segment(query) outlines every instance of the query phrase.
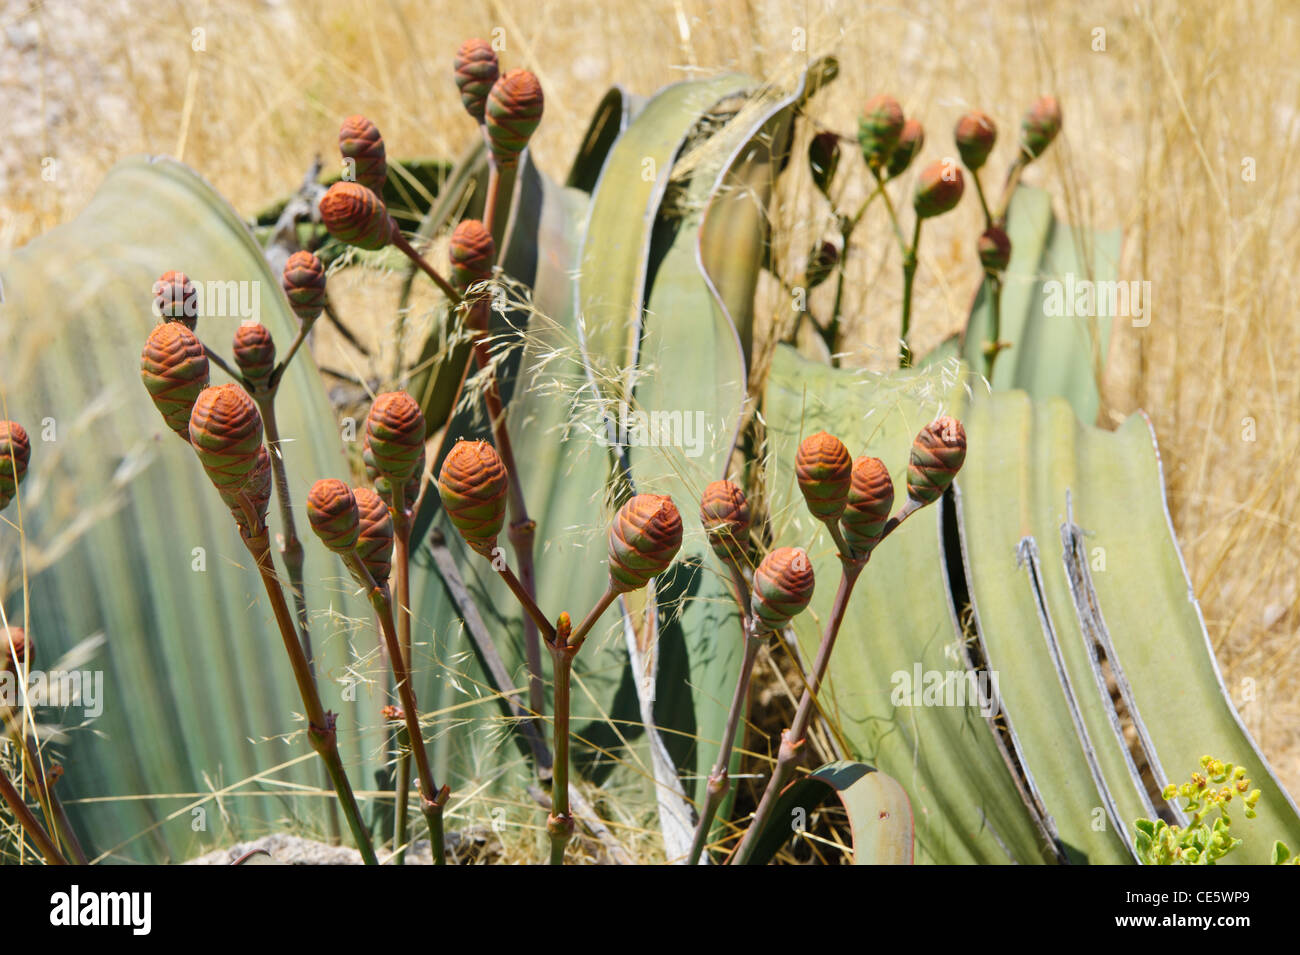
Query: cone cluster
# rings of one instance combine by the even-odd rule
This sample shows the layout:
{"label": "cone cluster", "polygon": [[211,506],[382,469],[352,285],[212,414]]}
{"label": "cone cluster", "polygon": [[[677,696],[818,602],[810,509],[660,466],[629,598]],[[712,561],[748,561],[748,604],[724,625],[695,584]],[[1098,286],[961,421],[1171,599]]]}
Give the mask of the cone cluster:
{"label": "cone cluster", "polygon": [[269,459],[263,447],[263,423],[253,399],[238,385],[226,384],[203,389],[195,402],[189,424],[189,437],[203,467],[225,502],[234,509],[238,507],[241,492],[256,493],[264,471],[269,482]]}
{"label": "cone cluster", "polygon": [[834,132],[826,131],[813,136],[809,145],[809,164],[814,183],[820,192],[829,198],[829,192],[837,169],[840,156],[839,135]]}
{"label": "cone cluster", "polygon": [[489,442],[460,440],[444,460],[438,483],[440,497],[448,517],[472,549],[490,559],[505,518],[508,488],[508,476],[503,462],[494,447]]}
{"label": "cone cluster", "polygon": [[910,119],[905,121],[899,136],[897,144],[891,154],[886,169],[889,178],[896,178],[906,171],[920,151],[924,143],[924,129],[918,120]]}
{"label": "cone cluster", "polygon": [[197,327],[197,289],[184,272],[176,271],[167,271],[154,283],[153,290],[158,313],[166,322],[175,321],[179,322],[192,331]]}
{"label": "cone cluster", "polygon": [[188,441],[190,416],[196,400],[209,383],[209,363],[202,343],[186,325],[176,321],[155,326],[147,338],[141,357],[141,378],[155,405],[169,428]]}
{"label": "cone cluster", "polygon": [[905,120],[902,108],[894,98],[881,94],[869,100],[859,121],[858,139],[864,158],[870,167],[877,170],[884,168],[890,160],[902,134]]}
{"label": "cone cluster", "polygon": [[966,450],[966,436],[962,423],[949,416],[942,416],[924,427],[914,440],[908,465],[907,490],[909,497],[921,504],[928,504],[938,499],[952,482],[964,461]]}
{"label": "cone cluster", "polygon": [[807,607],[813,595],[815,582],[812,563],[806,552],[799,547],[779,547],[768,553],[760,563],[754,574],[751,608],[756,630],[760,634],[779,631],[795,616]]}
{"label": "cone cluster", "polygon": [[[795,474],[810,513],[829,524],[838,521],[844,559],[860,562],[867,560],[888,529],[896,493],[887,466],[879,458],[864,456],[850,462],[847,449],[836,437],[821,431],[803,440],[796,455]],[[907,490],[910,502],[900,516],[940,498],[964,462],[966,439],[961,422],[944,415],[923,428],[913,441],[908,469]]]}
{"label": "cone cluster", "polygon": [[464,40],[457,51],[454,63],[455,80],[465,109],[476,122],[480,123],[484,121],[487,96],[499,77],[499,63],[495,52],[487,41],[478,38]]}
{"label": "cone cluster", "polygon": [[486,105],[485,116],[491,151],[496,162],[501,168],[513,167],[543,117],[544,97],[538,78],[528,70],[516,69],[503,74],[491,87]]}
{"label": "cone cluster", "polygon": [[[378,470],[373,452],[370,447],[369,438],[363,439],[362,460],[367,477],[387,506],[393,507],[392,483]],[[425,455],[422,449],[415,469],[404,485],[403,504],[408,508],[414,503],[419,493],[426,462]]]}
{"label": "cone cluster", "polygon": [[981,263],[986,272],[999,273],[1005,270],[1009,263],[1012,249],[1010,240],[1005,231],[997,226],[991,226],[977,239],[977,252]]}
{"label": "cone cluster", "polygon": [[832,435],[822,431],[808,437],[801,443],[796,456],[795,472],[798,483],[810,511],[817,518],[824,521],[837,521],[844,510],[851,481],[852,459],[845,445]]}
{"label": "cone cluster", "polygon": [[710,545],[721,561],[742,564],[747,554],[752,520],[747,498],[741,489],[731,481],[719,480],[711,483],[707,486],[701,499],[700,518]]}
{"label": "cone cluster", "polygon": [[1047,149],[1059,133],[1062,122],[1062,114],[1057,100],[1050,96],[1044,96],[1035,102],[1022,120],[1021,133],[1021,147],[1030,160],[1037,158]]}
{"label": "cone cluster", "polygon": [[10,626],[6,628],[0,628],[0,673],[7,671],[17,674],[22,667],[34,658],[34,647],[24,629],[16,626]]}
{"label": "cone cluster", "polygon": [[394,529],[388,506],[376,491],[366,487],[357,487],[352,490],[358,508],[359,526],[356,552],[378,584],[386,583],[390,577],[394,542]]}
{"label": "cone cluster", "polygon": [[954,130],[954,138],[960,158],[965,166],[972,171],[979,170],[984,165],[996,142],[996,125],[990,117],[980,111],[973,111],[962,116],[958,121]]}
{"label": "cone cluster", "polygon": [[358,182],[340,181],[332,184],[320,201],[319,208],[322,220],[333,237],[347,244],[371,251],[381,249],[388,245],[396,228],[382,200],[375,192]]}
{"label": "cone cluster", "polygon": [[374,401],[366,420],[365,434],[376,472],[389,480],[403,485],[417,473],[424,450],[426,431],[425,420],[417,402],[405,391],[382,393]]}
{"label": "cone cluster", "polygon": [[460,222],[453,231],[450,240],[449,253],[451,265],[450,281],[454,288],[463,295],[471,285],[490,280],[495,256],[495,246],[491,234],[480,220],[467,219]]}
{"label": "cone cluster", "polygon": [[303,323],[314,322],[324,308],[326,294],[326,277],[324,267],[317,255],[307,251],[299,251],[292,254],[286,262],[282,275],[281,284],[295,313]]}
{"label": "cone cluster", "polygon": [[847,506],[841,518],[841,528],[846,543],[852,548],[855,557],[862,559],[868,556],[880,540],[891,513],[894,499],[894,489],[887,467],[879,458],[863,456],[854,461],[851,484],[847,498]]}
{"label": "cone cluster", "polygon": [[829,240],[825,240],[810,251],[808,261],[805,267],[805,285],[808,290],[815,288],[827,280],[840,260],[840,250],[838,245]]}
{"label": "cone cluster", "polygon": [[351,488],[343,481],[336,479],[321,479],[314,483],[307,497],[307,512],[311,527],[328,549],[343,555],[351,553],[357,544],[360,530],[360,521],[358,505]]}
{"label": "cone cluster", "polygon": [[340,151],[344,159],[350,159],[354,162],[353,179],[378,195],[382,193],[386,178],[387,168],[385,146],[381,134],[373,122],[361,115],[353,115],[344,119],[341,125],[338,138]]}
{"label": "cone cluster", "polygon": [[683,530],[680,514],[670,497],[651,494],[637,494],[619,509],[611,525],[608,536],[610,588],[621,594],[642,588],[654,577],[666,570],[681,547]]}
{"label": "cone cluster", "polygon": [[917,215],[922,219],[941,215],[953,209],[961,199],[964,189],[964,182],[961,170],[954,163],[944,160],[935,160],[923,169],[917,180],[913,203]]}
{"label": "cone cluster", "polygon": [[[238,524],[251,533],[265,527],[271,495],[273,474],[269,454],[264,444],[258,450],[257,458],[246,482],[233,499],[227,499],[223,496]],[[253,520],[250,526],[249,519],[250,512]]]}
{"label": "cone cluster", "polygon": [[251,382],[260,383],[268,380],[275,367],[275,345],[269,329],[260,323],[241,324],[236,330],[233,341],[233,352],[236,363],[245,378]]}

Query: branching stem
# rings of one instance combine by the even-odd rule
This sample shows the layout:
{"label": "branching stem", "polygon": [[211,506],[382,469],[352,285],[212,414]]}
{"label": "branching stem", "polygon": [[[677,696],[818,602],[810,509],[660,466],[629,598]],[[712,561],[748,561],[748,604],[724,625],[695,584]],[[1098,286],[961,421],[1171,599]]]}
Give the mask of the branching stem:
{"label": "branching stem", "polygon": [[839,586],[814,664],[813,671],[801,697],[791,728],[783,732],[777,762],[751,823],[730,861],[733,864],[746,864],[753,852],[760,834],[768,823],[777,798],[791,777],[802,751],[815,699],[820,689],[854,586],[867,562],[841,560],[842,572]]}
{"label": "branching stem", "polygon": [[297,684],[309,725],[308,736],[310,743],[325,764],[357,847],[367,865],[377,865],[377,859],[338,751],[334,714],[327,712],[322,704],[310,666],[295,631],[294,622],[285,599],[275,570],[267,531],[263,526],[258,533],[249,536],[241,527],[241,536],[258,569],[274,613]]}

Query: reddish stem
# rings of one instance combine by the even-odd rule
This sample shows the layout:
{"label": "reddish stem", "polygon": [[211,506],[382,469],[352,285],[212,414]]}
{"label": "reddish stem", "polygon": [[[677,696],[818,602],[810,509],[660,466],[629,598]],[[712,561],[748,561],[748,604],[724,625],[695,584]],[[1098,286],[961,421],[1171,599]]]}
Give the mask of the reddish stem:
{"label": "reddish stem", "polygon": [[376,582],[360,558],[353,552],[342,556],[353,575],[369,592],[369,598],[380,620],[382,632],[386,641],[412,753],[416,766],[423,812],[430,831],[432,856],[435,865],[445,865],[445,842],[443,828],[443,809],[450,795],[449,787],[438,788],[434,782],[418,717],[418,705],[398,639],[392,609],[392,600],[387,587]]}
{"label": "reddish stem", "polygon": [[324,761],[355,842],[366,865],[378,864],[369,835],[361,818],[361,813],[339,755],[333,714],[326,712],[321,701],[312,672],[295,631],[294,620],[286,602],[276,574],[269,544],[269,536],[264,526],[257,534],[249,536],[241,526],[241,536],[257,566],[274,613],[294,675],[309,724],[308,737],[313,748]]}
{"label": "reddish stem", "polygon": [[32,813],[4,771],[0,768],[0,796],[9,807],[15,818],[26,834],[30,837],[49,864],[56,865],[69,865],[68,861],[57,848],[49,835]]}
{"label": "reddish stem", "polygon": [[802,750],[808,723],[812,713],[814,701],[820,688],[855,584],[865,566],[866,561],[849,561],[841,559],[842,573],[831,614],[821,641],[811,677],[804,690],[791,728],[783,732],[776,765],[748,829],[728,864],[746,864],[770,816],[781,791],[791,776]]}

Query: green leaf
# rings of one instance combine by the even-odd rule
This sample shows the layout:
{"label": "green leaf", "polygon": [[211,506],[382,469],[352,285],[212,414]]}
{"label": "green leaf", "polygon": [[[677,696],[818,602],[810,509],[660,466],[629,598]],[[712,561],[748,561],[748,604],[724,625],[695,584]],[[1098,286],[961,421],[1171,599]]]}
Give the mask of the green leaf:
{"label": "green leaf", "polygon": [[[659,650],[659,692],[654,699],[654,720],[666,732],[670,754],[684,777],[695,781],[690,791],[697,805],[702,802],[739,670],[743,644],[740,620],[721,568],[697,529],[697,503],[707,482],[726,477],[748,390],[746,371],[755,290],[767,236],[766,210],[780,159],[787,151],[794,110],[825,71],[815,64],[788,90],[768,88],[743,96],[731,96],[708,107],[704,123],[684,133],[650,235],[634,239],[651,250],[645,306],[626,335],[637,335],[631,409],[649,415],[650,442],[623,435],[633,489],[672,495],[692,531],[682,549],[678,568],[662,582],[655,596],[663,623]],[[620,141],[596,193],[585,258],[617,242],[596,230],[608,227],[595,210],[615,206],[606,190],[626,188],[615,162],[629,154]],[[628,293],[599,281],[584,286],[600,301]],[[652,114],[653,100],[629,130],[635,135]],[[617,236],[631,231],[626,220],[609,221]],[[605,339],[607,330],[592,323],[590,338]],[[698,84],[716,96],[713,84]],[[646,665],[634,652],[633,664]]]}
{"label": "green leaf", "polygon": [[[674,86],[654,97],[610,148],[591,202],[580,189],[555,187],[527,163],[521,169],[502,268],[512,279],[533,288],[533,311],[511,320],[528,331],[518,362],[520,380],[510,385],[509,418],[518,461],[529,463],[524,495],[547,543],[538,560],[540,602],[551,615],[563,609],[580,616],[604,587],[604,535],[609,515],[609,459],[605,446],[609,392],[595,384],[619,377],[581,346],[603,336],[633,343],[624,317],[645,296],[644,322],[637,318],[634,347],[624,358],[636,363],[634,403],[628,407],[675,413],[679,440],[673,447],[633,448],[627,456],[637,488],[672,493],[690,521],[703,484],[723,474],[745,398],[744,362],[729,304],[751,298],[757,262],[724,262],[723,237],[747,242],[762,220],[737,204],[721,213],[706,253],[701,227],[717,198],[735,189],[737,169],[754,178],[771,162],[801,90],[764,99],[759,109],[741,112],[742,100],[714,110],[719,97],[740,88],[741,77]],[[600,781],[619,760],[627,773],[654,775],[670,788],[659,751],[634,745],[651,716],[664,724],[670,757],[702,786],[715,754],[741,654],[738,616],[697,531],[677,566],[659,581],[657,645],[654,650],[632,643],[632,669],[616,613],[601,623],[578,664],[589,709],[578,750],[580,760],[604,751],[587,772]],[[520,614],[480,559],[458,562],[470,592],[494,612],[487,622],[520,686],[523,682]],[[456,613],[439,581],[417,604],[422,621],[440,635],[439,658],[457,655]],[[619,100],[612,92],[592,123],[594,143],[618,114]],[[630,289],[617,272],[628,248],[649,261],[627,267],[642,277],[642,286]],[[648,210],[641,216],[626,215],[632,181]],[[642,696],[646,674],[657,687],[652,714]],[[454,422],[453,436],[479,432],[482,422]],[[662,179],[642,181],[648,149]],[[467,763],[458,754],[445,754],[454,776]],[[624,301],[618,312],[602,312],[599,303]],[[625,604],[634,615],[644,602],[631,594]],[[747,144],[760,139],[766,144],[762,160]],[[580,241],[586,267],[577,268],[573,256]],[[700,113],[711,108],[710,125],[699,126]],[[578,318],[575,303],[594,303]],[[428,508],[416,532],[434,517]],[[622,327],[612,334],[602,321]]]}
{"label": "green leaf", "polygon": [[[139,379],[139,354],[155,319],[151,311],[153,282],[167,269],[183,269],[196,281],[247,282],[260,293],[260,315],[284,354],[298,325],[261,254],[234,210],[190,169],[172,161],[132,159],[115,166],[81,215],[14,253],[0,268],[6,300],[0,308],[0,380],[8,416],[28,423],[35,438],[46,420],[55,437],[35,447],[23,506],[27,558],[40,564],[43,550],[66,547],[49,566],[32,566],[29,614],[44,666],[90,634],[103,633],[106,644],[88,668],[104,672],[103,715],[60,747],[66,772],[59,789],[88,848],[118,860],[175,862],[224,841],[281,826],[286,816],[322,828],[324,800],[291,796],[293,786],[321,787],[319,763],[301,735],[300,701],[265,594],[233,522],[191,450],[165,427]],[[339,739],[355,788],[366,789],[379,745],[377,699],[363,683],[351,703],[340,691],[356,663],[350,647],[369,652],[374,639],[363,602],[353,598],[340,561],[307,539],[306,574],[324,703],[339,714]],[[277,401],[287,467],[299,509],[313,479],[348,474],[335,419],[310,356],[304,349],[286,375]],[[23,602],[14,531],[0,523],[3,599],[10,619],[21,618]],[[200,317],[197,332],[212,348],[227,354],[240,317]],[[201,795],[225,787],[236,789],[204,802]],[[272,507],[272,534],[279,532],[277,508]],[[214,383],[227,379],[213,366]]]}
{"label": "green leaf", "polygon": [[1001,692],[1007,718],[1063,839],[1100,861],[1113,857],[1086,817],[1103,806],[1111,829],[1121,830],[1130,818],[1155,816],[1123,734],[1104,672],[1116,683],[1159,791],[1204,752],[1231,754],[1253,779],[1266,780],[1253,829],[1262,840],[1300,836],[1300,815],[1239,720],[1223,685],[1170,524],[1158,451],[1148,419],[1137,413],[1113,433],[1079,423],[1065,401],[1032,402],[1022,393],[995,394],[974,403],[966,420],[969,454],[958,480],[963,552],[978,624],[990,667],[1001,672]]}
{"label": "green leaf", "polygon": [[[658,258],[644,311],[632,410],[651,415],[648,445],[629,433],[628,457],[634,489],[672,495],[692,532],[682,548],[683,572],[697,578],[689,585],[673,581],[658,593],[660,613],[669,621],[680,617],[681,649],[690,663],[681,680],[691,689],[685,706],[664,706],[681,694],[656,697],[655,709],[675,744],[668,744],[686,778],[695,778],[694,798],[700,802],[716,755],[744,647],[739,616],[724,580],[725,574],[698,529],[698,502],[706,483],[726,476],[747,393],[745,346],[736,319],[749,328],[766,227],[764,212],[775,175],[774,161],[789,133],[793,109],[804,91],[802,79],[792,91],[768,91],[752,100],[734,98],[709,110],[718,127],[705,141],[691,140],[675,162],[689,170],[689,180],[668,186],[667,193],[681,190],[675,209],[661,209],[653,245],[664,249]],[[588,234],[588,249],[597,250],[606,244],[601,233]],[[614,175],[609,187],[622,188],[622,178]],[[607,185],[601,184],[594,201],[599,205]]]}
{"label": "green leaf", "polygon": [[[853,452],[883,457],[901,494],[910,436],[940,410],[964,418],[969,448],[954,504],[920,511],[880,547],[859,584],[820,700],[857,756],[898,777],[917,806],[919,857],[937,861],[992,859],[999,853],[980,844],[988,833],[1004,858],[1037,861],[1039,834],[1077,861],[1118,862],[1132,860],[1131,820],[1157,815],[1123,734],[1123,719],[1131,719],[1159,792],[1169,780],[1166,768],[1196,764],[1201,751],[1232,753],[1251,776],[1265,777],[1257,830],[1264,838],[1295,837],[1300,816],[1244,730],[1223,688],[1168,521],[1158,457],[1146,419],[1136,415],[1114,433],[1082,425],[1061,398],[1035,403],[1022,393],[996,393],[968,403],[960,373],[945,365],[883,376],[827,369],[781,349],[775,356],[764,407],[771,450],[770,486],[778,543],[810,545],[819,583],[812,610],[795,623],[804,654],[813,652],[838,574],[830,542],[802,509],[789,468],[800,436],[823,427],[841,437]],[[907,704],[908,673],[968,675],[981,659],[996,681],[1005,736],[974,709]],[[1112,703],[1106,674],[1116,680],[1123,708]],[[955,620],[969,612],[973,633],[964,635]],[[958,778],[975,761],[986,771]]]}
{"label": "green leaf", "polygon": [[629,95],[622,87],[617,85],[610,88],[595,110],[572,165],[565,186],[591,194],[594,190],[612,146],[644,104],[644,98]]}
{"label": "green leaf", "polygon": [[[973,707],[910,705],[910,696],[890,700],[916,672],[964,672],[960,634],[949,606],[939,509],[931,506],[907,522],[880,547],[857,585],[819,702],[858,758],[895,777],[910,796],[916,820],[916,861],[947,863],[1033,862],[1052,857],[1043,820],[1025,808],[1009,758],[990,722]],[[820,641],[820,622],[827,620],[839,575],[838,558],[824,529],[808,515],[794,480],[793,461],[801,437],[823,428],[840,437],[853,453],[880,456],[888,465],[901,501],[909,449],[915,433],[941,409],[959,415],[965,399],[958,371],[951,366],[886,375],[833,369],[800,357],[783,345],[775,352],[764,398],[770,456],[768,484],[776,545],[808,547],[818,582],[810,610],[795,619],[795,629],[806,666]]]}
{"label": "green leaf", "polygon": [[802,831],[812,813],[833,793],[838,797],[848,814],[853,840],[853,865],[910,865],[913,861],[913,819],[911,806],[906,793],[896,780],[866,764],[845,761],[826,764],[786,788],[775,805],[767,827],[759,837],[750,864],[766,865],[791,838],[793,832]]}
{"label": "green leaf", "polygon": [[[660,206],[669,187],[673,165],[685,139],[702,114],[727,96],[736,94],[752,81],[736,73],[714,79],[674,84],[656,94],[611,149],[592,200],[578,283],[579,310],[583,316],[583,352],[598,386],[616,401],[631,391],[625,375],[637,362],[643,315],[652,268],[652,242]],[[613,382],[623,382],[622,387],[612,388]]]}

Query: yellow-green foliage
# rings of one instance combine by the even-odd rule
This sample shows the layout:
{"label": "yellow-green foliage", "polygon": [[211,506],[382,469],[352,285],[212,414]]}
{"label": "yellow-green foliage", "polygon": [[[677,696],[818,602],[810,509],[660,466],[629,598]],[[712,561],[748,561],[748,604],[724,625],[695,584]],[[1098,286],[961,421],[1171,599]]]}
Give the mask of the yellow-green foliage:
{"label": "yellow-green foliage", "polygon": [[[1181,810],[1191,816],[1191,823],[1186,828],[1159,820],[1140,819],[1136,821],[1135,847],[1140,860],[1147,865],[1194,864],[1212,865],[1242,844],[1243,840],[1232,836],[1229,808],[1234,799],[1240,799],[1246,819],[1253,819],[1261,790],[1252,789],[1244,767],[1222,762],[1208,755],[1201,758],[1202,772],[1193,772],[1189,781],[1181,785],[1169,784],[1162,795],[1168,801],[1180,796],[1184,802]],[[1283,861],[1290,853],[1279,841],[1273,848],[1273,862]]]}

